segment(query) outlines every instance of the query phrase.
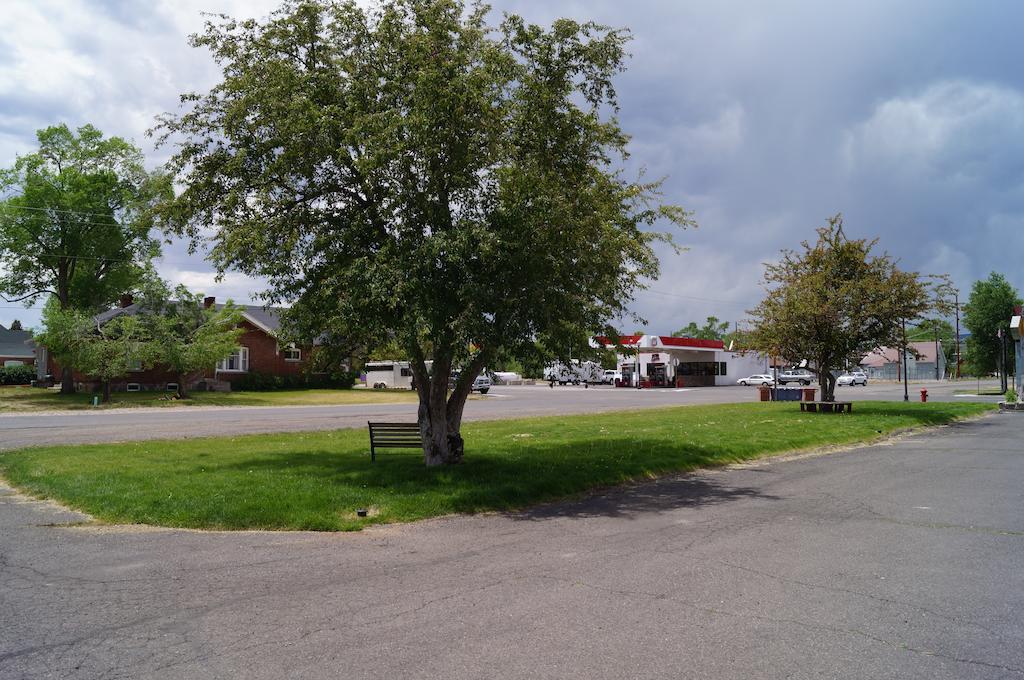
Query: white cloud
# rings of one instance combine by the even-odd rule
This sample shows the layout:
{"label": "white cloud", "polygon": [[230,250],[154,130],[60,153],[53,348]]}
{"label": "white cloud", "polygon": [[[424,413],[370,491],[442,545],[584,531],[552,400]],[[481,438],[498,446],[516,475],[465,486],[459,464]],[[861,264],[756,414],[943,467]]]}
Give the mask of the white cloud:
{"label": "white cloud", "polygon": [[848,130],[845,136],[844,156],[850,170],[872,173],[893,172],[903,176],[949,180],[983,179],[993,174],[1001,174],[1011,159],[1016,163],[1024,149],[1024,93],[1008,87],[959,80],[934,83],[918,94],[892,98],[879,104],[868,119]]}
{"label": "white cloud", "polygon": [[261,281],[236,272],[226,272],[219,280],[216,272],[212,271],[165,266],[160,266],[160,275],[173,285],[184,285],[192,292],[216,297],[221,303],[229,299],[240,304],[264,304],[259,295],[265,289]]}

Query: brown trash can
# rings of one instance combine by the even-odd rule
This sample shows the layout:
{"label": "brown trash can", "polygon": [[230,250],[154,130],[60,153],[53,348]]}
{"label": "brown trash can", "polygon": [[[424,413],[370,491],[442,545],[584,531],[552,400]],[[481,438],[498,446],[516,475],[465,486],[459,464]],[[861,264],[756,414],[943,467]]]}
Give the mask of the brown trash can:
{"label": "brown trash can", "polygon": [[802,390],[802,400],[806,402],[810,402],[815,401],[816,388],[810,387],[803,387]]}
{"label": "brown trash can", "polygon": [[760,401],[770,401],[771,395],[771,389],[767,386],[761,386],[757,389],[759,390]]}

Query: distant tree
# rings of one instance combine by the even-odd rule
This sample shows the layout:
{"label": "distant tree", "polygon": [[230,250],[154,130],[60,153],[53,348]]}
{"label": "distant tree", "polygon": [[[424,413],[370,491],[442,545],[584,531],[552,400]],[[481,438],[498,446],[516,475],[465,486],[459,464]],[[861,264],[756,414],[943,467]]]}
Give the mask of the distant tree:
{"label": "distant tree", "polygon": [[14,331],[23,331],[22,323],[18,319],[14,319],[11,323],[9,330]]}
{"label": "distant tree", "polygon": [[[88,341],[95,327],[92,315],[73,308],[63,309],[57,297],[50,297],[44,306],[42,314],[42,331],[33,335],[34,342],[38,345],[46,347],[48,355],[62,367],[83,365],[88,353]],[[64,382],[73,387],[71,378],[65,370]]]}
{"label": "distant tree", "polygon": [[929,318],[907,328],[907,336],[908,342],[938,342],[940,350],[944,356],[947,367],[951,366],[955,360],[954,356],[956,343],[956,336],[954,327],[949,321],[939,318]]}
{"label": "distant tree", "polygon": [[[1021,303],[1021,299],[1017,292],[1001,273],[992,272],[986,280],[976,281],[964,309],[964,325],[970,332],[967,342],[966,360],[971,370],[977,375],[989,375],[999,368],[1000,341],[997,334],[1001,330],[1005,333],[1009,333],[1009,322],[1015,306]],[[1008,355],[1007,374],[1014,371],[1014,358],[1012,352]]]}
{"label": "distant tree", "polygon": [[[136,286],[149,260],[159,253],[159,242],[150,236],[155,201],[171,196],[171,185],[168,176],[145,171],[141,150],[119,137],[104,138],[100,131],[88,124],[73,132],[64,124],[38,131],[39,150],[16,159],[13,166],[0,171],[0,219],[0,299],[30,303],[42,296],[53,296],[62,309],[96,313]],[[72,364],[61,364],[64,370],[62,388],[65,393],[73,391]]]}
{"label": "distant tree", "polygon": [[241,334],[241,310],[229,302],[221,307],[204,307],[203,296],[191,293],[185,286],[179,286],[170,291],[159,282],[150,286],[141,302],[141,321],[153,343],[153,359],[176,375],[179,398],[189,399],[188,385],[194,380],[216,367],[217,363],[237,351]]}
{"label": "distant tree", "polygon": [[699,326],[696,322],[691,322],[686,326],[674,332],[672,337],[687,337],[699,339],[718,340],[724,340],[729,333],[730,323],[726,321],[720,321],[716,316],[708,316],[703,326]]}
{"label": "distant tree", "polygon": [[132,371],[151,367],[158,356],[157,351],[140,318],[130,315],[121,315],[101,325],[94,325],[89,333],[84,337],[83,350],[77,369],[99,380],[102,385],[102,403],[109,403],[111,398],[111,381],[124,377]]}
{"label": "distant tree", "polygon": [[[667,237],[650,229],[659,222],[687,227],[692,217],[679,207],[660,204],[659,184],[627,180],[620,166],[629,142],[614,116],[618,101],[611,79],[623,70],[628,32],[562,19],[545,29],[508,14],[497,28],[487,24],[488,7],[454,0],[387,0],[367,10],[353,2],[309,1],[287,4],[264,22],[211,21],[192,44],[210,49],[223,69],[223,79],[209,93],[183,96],[184,112],[163,118],[160,132],[181,142],[171,163],[185,189],[165,212],[178,233],[196,238],[213,229],[213,261],[268,280],[270,299],[294,301],[285,323],[303,319],[307,330],[363,333],[366,348],[394,337],[410,356],[419,398],[419,420],[427,466],[459,462],[463,457],[462,416],[474,377],[505,347],[513,353],[537,341],[561,350],[580,332],[617,335],[611,321],[625,315],[634,290],[659,273],[652,242]],[[449,393],[450,371],[461,368],[460,376]]]}
{"label": "distant tree", "polygon": [[932,285],[916,273],[901,271],[889,255],[871,255],[877,241],[847,239],[843,232],[841,215],[829,219],[827,226],[818,229],[816,243],[803,242],[801,251],[784,250],[778,264],[767,264],[764,279],[767,296],[751,313],[755,325],[750,337],[754,348],[794,365],[805,359],[812,363],[809,369],[817,373],[824,401],[834,400],[835,378],[833,371],[848,364],[857,365],[864,355],[883,346],[902,346],[901,320],[916,320],[934,305]]}

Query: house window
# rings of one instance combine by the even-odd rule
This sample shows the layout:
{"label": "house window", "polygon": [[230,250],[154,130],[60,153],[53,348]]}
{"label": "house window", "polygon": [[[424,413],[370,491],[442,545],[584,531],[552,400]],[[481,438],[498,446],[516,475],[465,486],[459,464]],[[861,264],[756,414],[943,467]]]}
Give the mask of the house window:
{"label": "house window", "polygon": [[219,362],[217,366],[217,371],[228,372],[247,372],[249,368],[248,348],[243,346],[238,348],[235,352]]}
{"label": "house window", "polygon": [[284,348],[283,351],[285,361],[296,362],[301,361],[301,350],[293,345],[288,345],[290,346]]}

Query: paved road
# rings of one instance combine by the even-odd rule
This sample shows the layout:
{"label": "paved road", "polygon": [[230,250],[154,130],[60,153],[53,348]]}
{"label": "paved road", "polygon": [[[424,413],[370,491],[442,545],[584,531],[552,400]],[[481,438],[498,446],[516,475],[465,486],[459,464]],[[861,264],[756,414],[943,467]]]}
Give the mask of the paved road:
{"label": "paved road", "polygon": [[13,495],[0,496],[0,678],[26,678],[312,678],[716,678],[987,679],[1024,677],[1024,450],[1019,442],[1024,416],[1003,414],[870,448],[662,480],[576,502],[546,506],[523,514],[458,517],[350,534],[215,533],[51,526],[81,518]]}
{"label": "paved road", "polygon": [[[365,427],[367,420],[414,419],[416,411],[415,403],[300,407],[212,407],[83,411],[43,414],[0,414],[0,449],[44,444],[101,442],[126,440],[332,429],[348,427]],[[531,386],[493,388],[489,395],[476,397],[467,405],[466,418],[473,420],[594,412],[688,404],[754,401],[758,398],[756,389],[740,386],[682,389],[633,390],[629,389]],[[855,399],[902,399],[902,385],[874,383],[866,387],[838,388],[840,394]],[[974,398],[954,395],[955,390],[969,389],[974,383],[911,385],[911,397],[916,400],[921,385],[930,389],[931,399],[960,401]],[[996,398],[980,398],[991,402]]]}

